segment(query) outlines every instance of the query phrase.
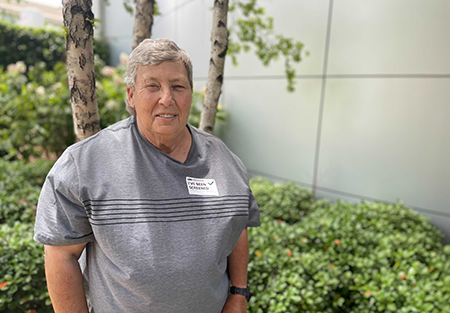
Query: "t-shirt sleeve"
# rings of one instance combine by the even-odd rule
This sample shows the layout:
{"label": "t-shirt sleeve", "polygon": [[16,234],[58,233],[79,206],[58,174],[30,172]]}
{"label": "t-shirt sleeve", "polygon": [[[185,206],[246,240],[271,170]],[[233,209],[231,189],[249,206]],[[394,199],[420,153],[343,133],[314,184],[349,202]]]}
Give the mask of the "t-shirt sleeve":
{"label": "t-shirt sleeve", "polygon": [[249,192],[249,207],[248,211],[249,213],[247,222],[246,227],[257,227],[261,225],[260,214],[260,212],[259,207],[255,198],[250,188],[249,183],[250,176],[244,164],[237,156],[232,153],[233,156],[237,162],[238,166],[240,169],[244,179],[246,180],[247,185]]}
{"label": "t-shirt sleeve", "polygon": [[253,194],[250,189],[249,202],[249,214],[248,221],[246,227],[257,227],[261,225],[259,208],[255,198]]}
{"label": "t-shirt sleeve", "polygon": [[41,191],[38,203],[35,226],[34,240],[42,244],[54,246],[60,246],[80,244],[89,242],[94,240],[94,236],[84,207],[79,195],[79,179],[75,161],[67,150],[55,164],[47,176]]}

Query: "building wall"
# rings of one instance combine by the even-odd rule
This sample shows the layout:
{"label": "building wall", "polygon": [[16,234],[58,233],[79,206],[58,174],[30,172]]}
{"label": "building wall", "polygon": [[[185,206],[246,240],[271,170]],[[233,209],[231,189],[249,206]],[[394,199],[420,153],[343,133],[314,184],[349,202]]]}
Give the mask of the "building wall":
{"label": "building wall", "polygon": [[94,33],[95,36],[103,37],[108,41],[111,57],[110,63],[116,65],[120,63],[120,53],[130,54],[132,46],[133,39],[132,37],[134,25],[134,16],[126,11],[123,5],[123,1],[109,1],[107,6],[103,0],[94,0],[94,15],[101,20],[100,29],[96,29]]}
{"label": "building wall", "polygon": [[[252,54],[240,55],[238,68],[227,61],[221,102],[230,114],[230,120],[225,130],[225,142],[244,162],[252,174],[266,176],[276,180],[291,180],[317,190],[318,197],[353,201],[366,200],[394,202],[399,199],[427,217],[446,233],[446,242],[450,242],[450,141],[450,40],[448,35],[450,4],[447,0],[424,1],[416,0],[338,0],[260,0],[259,2],[275,20],[276,31],[302,41],[310,54],[296,68],[298,73],[295,92],[287,93],[282,60],[265,69]],[[163,15],[156,18],[152,37],[166,37],[174,40],[191,55],[194,65],[194,78],[197,90],[206,85],[210,48],[211,10],[212,0],[173,0],[158,2]],[[123,24],[113,29],[117,37],[125,31]],[[131,40],[124,50],[129,51]],[[231,15],[228,23],[235,21]]]}

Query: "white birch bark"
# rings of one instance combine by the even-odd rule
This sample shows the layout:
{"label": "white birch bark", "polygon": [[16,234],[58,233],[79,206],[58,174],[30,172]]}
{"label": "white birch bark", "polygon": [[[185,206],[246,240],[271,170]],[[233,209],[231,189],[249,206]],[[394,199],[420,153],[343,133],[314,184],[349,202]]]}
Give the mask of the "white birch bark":
{"label": "white birch bark", "polygon": [[92,0],[63,0],[63,11],[64,25],[66,29],[66,49],[68,77],[74,126],[74,133],[78,142],[93,135],[100,130],[100,124],[95,87],[94,57],[93,48],[93,24],[94,16],[91,10],[92,4]]}
{"label": "white birch bark", "polygon": [[228,33],[227,26],[228,0],[214,0],[213,19],[213,24],[211,34],[211,54],[208,78],[205,97],[205,103],[203,107],[199,128],[209,133],[213,133],[218,102],[220,95],[223,81],[225,58],[228,47]]}
{"label": "white birch bark", "polygon": [[153,21],[154,6],[155,0],[136,0],[135,20],[133,36],[133,44],[132,49],[136,48],[144,39],[151,37],[151,33]]}

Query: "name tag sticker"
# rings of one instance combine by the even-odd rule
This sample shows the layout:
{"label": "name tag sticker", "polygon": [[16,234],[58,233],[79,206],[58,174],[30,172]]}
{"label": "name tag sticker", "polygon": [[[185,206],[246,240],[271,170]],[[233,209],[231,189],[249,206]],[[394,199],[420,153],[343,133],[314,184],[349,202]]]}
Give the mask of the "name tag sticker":
{"label": "name tag sticker", "polygon": [[216,183],[214,179],[202,179],[198,178],[186,177],[186,182],[189,193],[189,194],[200,195],[213,195],[217,196],[219,195]]}

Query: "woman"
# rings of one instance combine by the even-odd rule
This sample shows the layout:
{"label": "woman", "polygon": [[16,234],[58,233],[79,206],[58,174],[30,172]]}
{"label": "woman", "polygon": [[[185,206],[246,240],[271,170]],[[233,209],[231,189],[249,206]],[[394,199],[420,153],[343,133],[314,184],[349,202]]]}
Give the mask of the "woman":
{"label": "woman", "polygon": [[[93,136],[68,148],[50,171],[42,190],[37,211],[35,240],[45,245],[47,284],[55,312],[245,312],[249,295],[247,283],[248,244],[246,228],[260,225],[258,207],[248,185],[247,173],[243,164],[220,140],[187,124],[192,97],[192,66],[188,55],[173,42],[166,39],[151,40],[146,39],[130,55],[127,66],[127,108],[132,116],[105,129]],[[77,261],[85,247],[86,251],[81,270]]]}

